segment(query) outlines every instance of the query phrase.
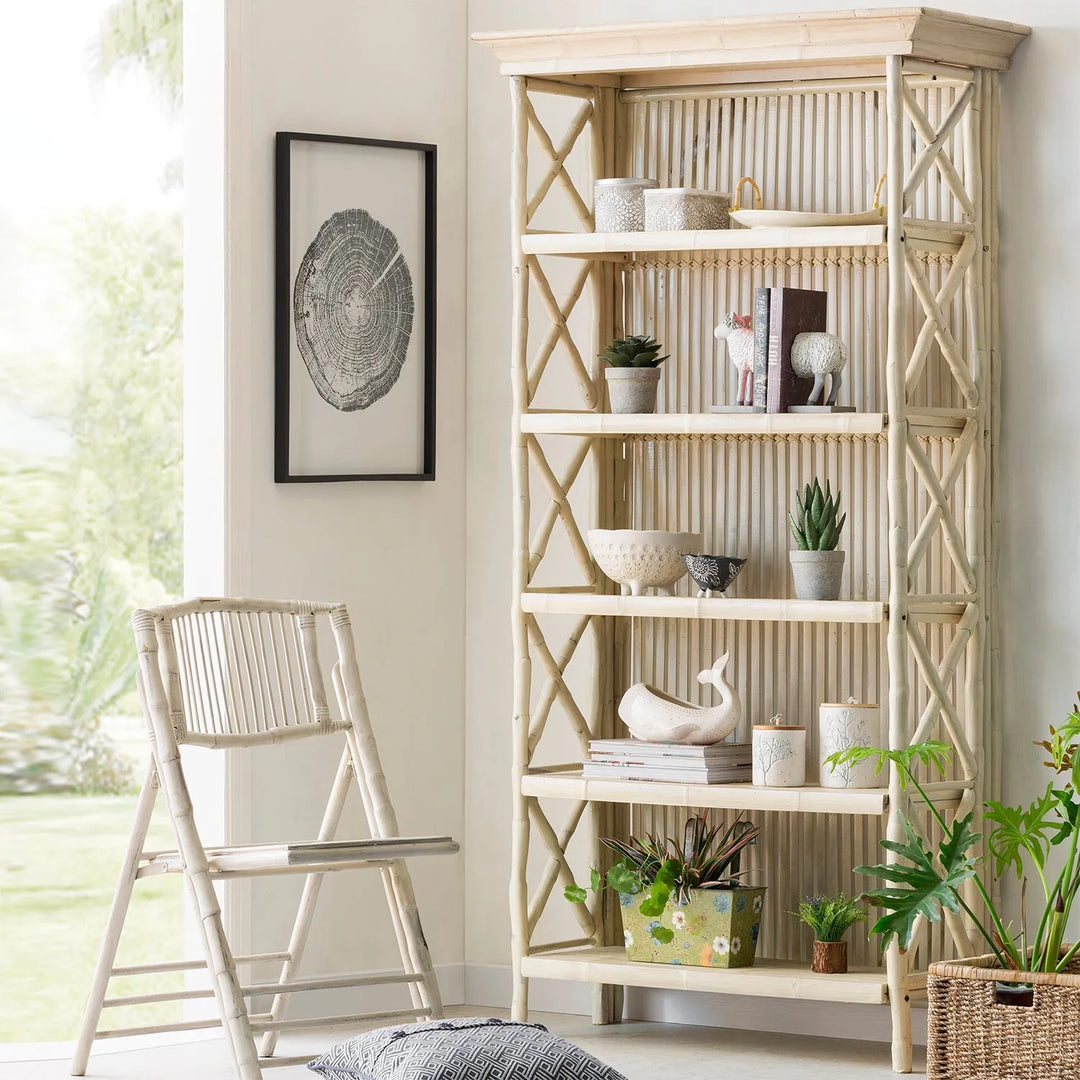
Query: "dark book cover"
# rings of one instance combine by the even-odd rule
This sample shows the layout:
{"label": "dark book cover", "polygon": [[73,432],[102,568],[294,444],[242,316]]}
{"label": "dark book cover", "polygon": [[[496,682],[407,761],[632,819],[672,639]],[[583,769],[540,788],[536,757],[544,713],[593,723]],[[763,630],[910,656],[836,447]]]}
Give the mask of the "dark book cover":
{"label": "dark book cover", "polygon": [[804,405],[812,392],[814,379],[797,377],[790,365],[791,346],[797,334],[805,332],[826,331],[827,293],[819,290],[807,290],[784,287],[773,287],[770,291],[767,404],[768,413],[783,412],[793,405]]}
{"label": "dark book cover", "polygon": [[769,318],[771,289],[767,287],[755,289],[753,316],[754,347],[752,380],[753,394],[752,404],[756,409],[766,410],[768,403],[767,394],[768,372]]}

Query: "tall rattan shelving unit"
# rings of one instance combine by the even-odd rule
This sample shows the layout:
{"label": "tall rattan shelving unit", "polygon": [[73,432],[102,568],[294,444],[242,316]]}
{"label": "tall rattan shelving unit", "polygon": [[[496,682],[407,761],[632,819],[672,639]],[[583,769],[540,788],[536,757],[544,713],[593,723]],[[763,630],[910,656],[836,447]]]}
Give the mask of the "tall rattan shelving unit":
{"label": "tall rattan shelving unit", "polygon": [[[955,774],[932,787],[943,812],[963,815],[996,787],[993,700],[994,465],[999,391],[996,176],[999,76],[1028,29],[990,20],[916,8],[477,35],[502,61],[512,98],[514,751],[513,900],[514,1016],[525,1017],[530,977],[591,982],[597,1023],[618,1019],[624,985],[891,1006],[895,1070],[911,1068],[911,1001],[924,993],[927,960],[975,951],[963,920],[921,925],[913,949],[879,956],[874,942],[854,942],[853,970],[846,976],[812,976],[807,966],[808,941],[786,913],[804,892],[864,888],[851,867],[876,860],[881,835],[897,836],[908,801],[895,775],[879,790],[777,789],[585,780],[565,756],[582,757],[589,738],[624,734],[615,706],[630,681],[646,680],[687,698],[699,695],[694,673],[730,648],[748,723],[779,711],[808,725],[811,776],[816,705],[849,696],[882,703],[891,746],[936,736],[955,748]],[[689,807],[744,811],[766,826],[756,865],[769,891],[756,966],[733,971],[627,962],[611,903],[575,908],[579,926],[566,938],[562,887],[588,858],[604,859],[597,837],[674,824]],[[712,329],[727,310],[747,311],[761,283],[826,288],[830,295],[830,328],[849,344],[848,399],[858,412],[826,415],[712,414],[708,405],[733,398],[735,373],[716,351]],[[731,191],[740,175],[755,176],[770,207],[843,213],[864,210],[882,172],[887,172],[886,218],[880,225],[678,233],[593,233],[590,181],[603,176],[652,176],[664,185]],[[730,598],[697,599],[684,582],[675,597],[622,597],[593,564],[583,537],[585,526],[702,530],[708,550],[750,557]],[[796,487],[817,473],[843,489],[849,513],[845,594],[832,603],[791,600],[784,515]],[[606,413],[599,343],[634,331],[654,334],[669,350],[657,415],[619,416]]]}

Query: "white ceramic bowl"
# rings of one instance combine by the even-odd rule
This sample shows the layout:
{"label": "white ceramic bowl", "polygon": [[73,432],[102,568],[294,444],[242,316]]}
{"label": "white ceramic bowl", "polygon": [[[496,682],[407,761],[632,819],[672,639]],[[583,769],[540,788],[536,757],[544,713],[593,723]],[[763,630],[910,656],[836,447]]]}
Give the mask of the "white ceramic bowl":
{"label": "white ceramic bowl", "polygon": [[670,595],[672,585],[687,572],[681,554],[700,554],[703,546],[702,534],[692,533],[631,530],[612,530],[592,529],[587,534],[589,547],[600,568],[607,576],[621,585],[623,595],[640,596],[646,588],[655,587],[664,595]]}

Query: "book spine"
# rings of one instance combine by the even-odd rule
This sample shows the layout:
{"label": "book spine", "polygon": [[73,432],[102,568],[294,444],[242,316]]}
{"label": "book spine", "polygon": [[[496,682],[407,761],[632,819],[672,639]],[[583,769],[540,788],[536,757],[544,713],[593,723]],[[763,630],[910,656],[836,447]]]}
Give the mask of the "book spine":
{"label": "book spine", "polygon": [[754,339],[753,370],[753,407],[766,411],[768,405],[767,389],[768,383],[769,348],[770,327],[769,322],[770,300],[770,289],[765,287],[755,289],[753,325]]}
{"label": "book spine", "polygon": [[781,411],[781,368],[782,364],[781,349],[783,305],[782,298],[783,291],[781,287],[770,288],[768,327],[767,370],[767,385],[766,389],[767,411],[773,413]]}

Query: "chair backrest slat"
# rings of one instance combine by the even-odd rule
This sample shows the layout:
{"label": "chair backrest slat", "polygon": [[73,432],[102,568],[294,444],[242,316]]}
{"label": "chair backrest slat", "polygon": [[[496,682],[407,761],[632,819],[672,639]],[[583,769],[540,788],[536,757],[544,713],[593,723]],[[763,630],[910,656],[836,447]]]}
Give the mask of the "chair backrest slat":
{"label": "chair backrest slat", "polygon": [[[207,599],[137,611],[132,619],[138,633],[152,628],[158,651],[157,662],[175,741],[207,746],[252,745],[348,728],[347,712],[337,721],[331,715],[319,657],[318,620],[344,610],[342,605],[259,600]],[[151,639],[144,633],[141,646],[145,652]]]}

